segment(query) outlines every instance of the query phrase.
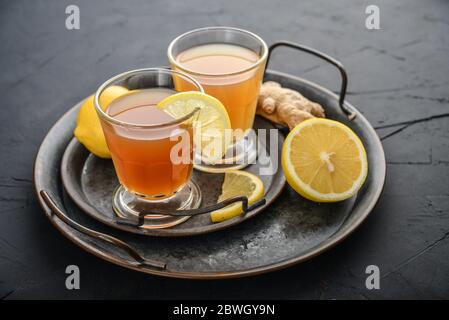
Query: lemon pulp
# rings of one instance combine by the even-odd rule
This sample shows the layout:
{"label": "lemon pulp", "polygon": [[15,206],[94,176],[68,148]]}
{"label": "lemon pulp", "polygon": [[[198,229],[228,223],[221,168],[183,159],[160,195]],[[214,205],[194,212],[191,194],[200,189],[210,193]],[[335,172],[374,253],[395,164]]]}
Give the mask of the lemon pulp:
{"label": "lemon pulp", "polygon": [[172,95],[159,102],[157,106],[175,118],[180,118],[190,113],[197,108],[199,113],[196,123],[196,133],[194,138],[195,144],[199,152],[211,162],[222,158],[226,151],[231,141],[232,137],[228,134],[231,127],[230,119],[226,110],[222,103],[217,99],[209,95],[199,92],[183,92]]}
{"label": "lemon pulp", "polygon": [[[231,170],[226,172],[222,188],[222,192],[218,199],[218,202],[237,196],[243,195],[248,197],[248,204],[250,205],[261,199],[264,195],[264,186],[260,178],[255,175],[245,171],[237,170]],[[212,222],[219,222],[230,219],[239,215],[243,212],[241,203],[235,203],[210,213]]]}
{"label": "lemon pulp", "polygon": [[316,118],[305,121],[296,126],[289,134],[285,141],[282,152],[282,166],[288,182],[298,193],[308,199],[319,202],[331,202],[340,201],[351,197],[358,191],[366,179],[368,168],[368,163],[365,149],[359,138],[350,128],[339,122],[327,119]]}

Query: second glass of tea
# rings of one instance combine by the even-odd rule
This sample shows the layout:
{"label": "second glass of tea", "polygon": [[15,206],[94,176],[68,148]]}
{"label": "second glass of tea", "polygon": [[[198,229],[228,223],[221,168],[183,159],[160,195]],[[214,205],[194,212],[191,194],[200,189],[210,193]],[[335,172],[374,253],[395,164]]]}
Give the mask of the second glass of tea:
{"label": "second glass of tea", "polygon": [[[189,90],[203,91],[201,85],[191,77],[178,72],[162,68],[149,68],[130,71],[116,76],[105,82],[97,91],[94,98],[95,105],[120,184],[114,193],[112,205],[116,214],[123,218],[135,217],[142,213],[148,213],[154,210],[167,212],[179,209],[193,209],[199,207],[201,200],[200,190],[191,177],[193,165],[193,136],[194,124],[199,110],[194,110],[177,119],[155,106],[159,101],[177,92],[173,82],[180,80],[189,84]],[[188,217],[175,217],[157,214],[147,214],[145,218],[144,228],[164,228],[184,222]],[[101,104],[103,94],[115,86],[121,87],[120,92],[126,92],[107,105]]]}
{"label": "second glass of tea", "polygon": [[[168,58],[173,70],[181,71],[195,78],[202,86],[206,93],[213,96],[221,101],[229,114],[232,130],[232,143],[222,159],[211,161],[201,155],[196,154],[195,168],[209,172],[220,172],[232,169],[242,168],[253,162],[257,156],[257,138],[251,131],[256,113],[257,101],[264,73],[268,51],[266,43],[258,36],[248,31],[229,27],[208,27],[190,31],[175,38],[168,47]],[[182,91],[191,90],[192,84],[180,78],[176,83],[176,88]]]}

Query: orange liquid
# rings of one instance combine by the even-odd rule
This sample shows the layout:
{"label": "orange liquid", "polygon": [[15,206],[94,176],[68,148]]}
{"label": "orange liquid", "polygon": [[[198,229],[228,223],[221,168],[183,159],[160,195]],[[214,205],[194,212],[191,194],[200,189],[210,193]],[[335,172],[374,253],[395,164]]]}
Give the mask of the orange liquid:
{"label": "orange liquid", "polygon": [[[182,52],[176,57],[176,61],[183,67],[183,71],[189,73],[189,71],[194,72],[191,74],[203,87],[205,92],[217,98],[223,103],[227,110],[231,121],[231,125],[233,129],[241,129],[244,131],[252,127],[256,111],[257,101],[265,65],[263,64],[249,71],[233,75],[228,75],[242,71],[252,66],[259,59],[259,55],[248,49],[236,45],[220,44],[210,44],[194,47],[186,50]],[[176,86],[179,91],[185,91],[192,90],[192,85],[181,79],[176,79]]]}
{"label": "orange liquid", "polygon": [[[192,169],[193,144],[191,130],[181,123],[162,128],[141,129],[137,128],[124,127],[102,121],[103,129],[116,171],[121,184],[131,192],[137,193],[150,199],[160,199],[171,196],[185,185],[190,177]],[[121,97],[113,101],[108,107],[106,112],[115,119],[129,123],[145,125],[165,123],[174,120],[171,116],[155,107],[158,102],[175,92],[170,89],[153,89],[137,90],[133,93]],[[187,145],[189,163],[173,163],[171,157],[171,149],[180,142]]]}

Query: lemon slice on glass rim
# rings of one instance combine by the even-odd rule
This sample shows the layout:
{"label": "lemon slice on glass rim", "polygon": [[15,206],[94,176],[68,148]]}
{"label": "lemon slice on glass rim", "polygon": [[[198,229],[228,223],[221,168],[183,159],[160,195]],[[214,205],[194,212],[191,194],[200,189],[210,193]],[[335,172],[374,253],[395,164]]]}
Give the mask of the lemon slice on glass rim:
{"label": "lemon slice on glass rim", "polygon": [[353,196],[362,186],[367,176],[368,168],[368,162],[365,149],[360,139],[349,127],[339,122],[327,119],[313,118],[298,124],[288,135],[284,143],[282,153],[282,167],[287,181],[294,190],[307,199],[318,202],[333,202],[345,200]]}
{"label": "lemon slice on glass rim", "polygon": [[199,92],[192,91],[190,92],[182,92],[169,96],[158,103],[157,107],[161,109],[175,118],[179,118],[191,112],[196,108],[200,110],[195,125],[196,132],[194,138],[195,144],[199,153],[210,162],[221,159],[230,145],[232,138],[230,134],[231,124],[229,116],[223,104],[217,99],[207,94]]}

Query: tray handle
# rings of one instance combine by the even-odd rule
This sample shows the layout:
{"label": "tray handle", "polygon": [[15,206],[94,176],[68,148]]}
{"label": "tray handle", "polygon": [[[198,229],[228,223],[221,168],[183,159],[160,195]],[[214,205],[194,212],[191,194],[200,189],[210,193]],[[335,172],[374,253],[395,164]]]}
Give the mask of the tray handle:
{"label": "tray handle", "polygon": [[161,262],[147,259],[143,257],[132,247],[123,241],[119,239],[103,233],[98,232],[83,226],[71,219],[57,206],[55,202],[51,197],[47,191],[41,190],[39,193],[45,203],[51,211],[56,216],[65,223],[74,229],[84,234],[92,237],[98,239],[102,240],[111,244],[123,250],[129,254],[134,260],[134,265],[141,267],[149,267],[159,269],[166,269],[166,263]]}
{"label": "tray handle", "polygon": [[307,46],[297,44],[293,42],[287,41],[279,41],[272,44],[269,49],[267,60],[267,69],[274,49],[281,46],[287,47],[302,51],[311,54],[324,60],[335,66],[339,70],[342,80],[339,98],[339,106],[343,113],[345,113],[350,121],[356,117],[356,113],[344,104],[346,94],[348,79],[347,74],[342,64],[338,61],[326,54]]}
{"label": "tray handle", "polygon": [[205,207],[194,209],[178,210],[171,212],[156,210],[141,212],[138,216],[137,222],[133,222],[126,218],[117,218],[116,221],[117,224],[124,225],[132,227],[140,227],[144,225],[146,216],[151,214],[172,216],[176,217],[181,216],[194,216],[209,213],[216,210],[223,208],[233,203],[242,202],[242,214],[246,213],[266,203],[266,199],[263,198],[250,205],[247,196],[235,196],[224,200],[216,204]]}

